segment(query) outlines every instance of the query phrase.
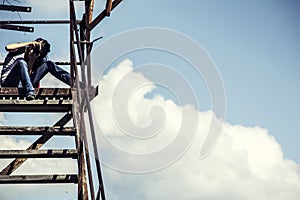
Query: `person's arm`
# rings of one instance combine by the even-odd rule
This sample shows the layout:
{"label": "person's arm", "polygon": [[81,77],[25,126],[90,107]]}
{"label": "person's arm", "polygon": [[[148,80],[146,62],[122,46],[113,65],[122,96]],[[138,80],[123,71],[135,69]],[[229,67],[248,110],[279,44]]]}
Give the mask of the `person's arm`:
{"label": "person's arm", "polygon": [[33,69],[33,67],[36,61],[39,56],[39,54],[36,54],[32,48],[31,51],[30,49],[27,53],[26,51],[24,58],[27,63],[28,67],[28,71],[30,75]]}
{"label": "person's arm", "polygon": [[27,42],[19,43],[15,43],[9,44],[5,46],[6,51],[11,52],[15,52],[20,48],[22,48],[29,45],[39,45],[39,42],[34,41],[32,42]]}

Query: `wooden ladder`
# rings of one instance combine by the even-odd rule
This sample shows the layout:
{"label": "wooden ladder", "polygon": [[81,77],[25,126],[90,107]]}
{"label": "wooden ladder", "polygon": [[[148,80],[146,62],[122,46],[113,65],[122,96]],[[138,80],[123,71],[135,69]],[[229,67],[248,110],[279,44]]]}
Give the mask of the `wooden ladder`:
{"label": "wooden ladder", "polygon": [[[93,19],[94,0],[84,0],[84,12],[81,20],[77,19],[74,0],[69,0],[69,8],[70,20],[27,20],[26,23],[31,24],[68,24],[70,27],[70,61],[62,64],[70,65],[71,84],[71,88],[60,89],[56,88],[42,88],[36,89],[37,96],[36,100],[28,101],[21,94],[25,91],[15,88],[0,88],[0,112],[57,112],[66,114],[51,127],[0,127],[0,135],[40,135],[40,137],[25,150],[0,150],[0,159],[13,158],[15,159],[0,172],[0,184],[41,183],[74,183],[78,184],[78,200],[106,200],[98,150],[95,134],[94,122],[92,114],[90,102],[97,94],[97,88],[92,87],[91,56],[92,46],[94,41],[91,41],[91,31],[123,1],[121,0],[106,0],[106,8]],[[13,175],[11,174],[29,158],[72,158],[77,160],[78,170],[78,174],[66,174],[60,175],[56,174],[46,175]],[[39,150],[53,135],[66,135],[75,137],[76,149],[55,149]],[[24,31],[32,32],[35,28],[12,25],[12,21],[0,21],[0,27],[11,30]],[[89,147],[86,130],[89,130],[92,143],[90,146],[96,158],[91,162],[89,154]],[[0,8],[0,10],[7,10],[24,9],[29,12],[30,7],[5,6]],[[65,127],[65,125],[73,118],[73,127]],[[85,126],[85,110],[90,125]],[[98,185],[97,193],[94,192],[94,183],[93,178]],[[13,21],[17,24],[24,24],[26,21]],[[93,174],[92,163],[96,166]],[[89,194],[87,188],[89,185]]]}
{"label": "wooden ladder", "polygon": [[[77,95],[76,89],[64,88],[42,88],[36,89],[36,99],[31,101],[27,101],[24,96],[20,95],[22,91],[16,88],[0,88],[0,112],[45,112],[66,113],[63,117],[56,122],[53,126],[33,127],[22,127],[0,126],[0,135],[40,135],[40,137],[35,141],[25,150],[6,150],[0,149],[0,159],[5,159],[10,158],[15,159],[0,172],[0,184],[29,184],[56,183],[73,183],[78,184],[78,199],[88,199],[86,178],[85,159],[85,153],[83,149],[83,142],[81,138],[80,127],[81,122],[78,115],[79,111],[79,106],[75,98],[72,98]],[[78,170],[78,174],[60,174],[38,175],[12,175],[13,172],[23,164],[26,160],[32,158],[72,158],[77,160]],[[39,149],[55,135],[60,135],[76,137],[75,138],[76,149]],[[91,91],[91,99],[97,95],[97,88],[92,90]],[[73,120],[73,127],[64,127],[72,118]]]}

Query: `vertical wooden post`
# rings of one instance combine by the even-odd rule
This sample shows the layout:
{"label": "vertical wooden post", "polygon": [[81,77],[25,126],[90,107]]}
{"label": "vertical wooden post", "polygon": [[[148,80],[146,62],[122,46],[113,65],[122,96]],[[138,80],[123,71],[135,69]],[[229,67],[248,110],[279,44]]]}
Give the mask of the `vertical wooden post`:
{"label": "vertical wooden post", "polygon": [[110,14],[112,7],[112,0],[107,0],[106,7],[106,16],[110,16]]}
{"label": "vertical wooden post", "polygon": [[78,150],[79,156],[77,161],[78,163],[78,200],[88,200],[88,196],[86,178],[86,174],[85,163],[83,147],[83,141],[82,141],[80,136],[81,134],[82,128],[80,125],[79,107],[79,103],[78,101],[76,89],[73,89],[72,94],[74,103],[73,104],[73,115],[74,123],[76,131],[76,147]]}
{"label": "vertical wooden post", "polygon": [[74,39],[73,28],[72,14],[71,7],[71,1],[73,0],[69,0],[69,5],[70,9],[69,10],[70,14],[69,12],[70,18],[70,45],[69,43],[70,47],[70,70],[71,78],[70,80],[71,84],[71,88],[75,87],[74,86],[74,70],[75,66],[73,65],[75,65],[74,60],[74,55],[72,50],[73,46]]}
{"label": "vertical wooden post", "polygon": [[[78,82],[78,77],[75,77],[76,78],[76,82],[77,92],[72,91],[73,99],[73,114],[75,119],[74,120],[74,124],[76,128],[76,148],[77,148],[79,152],[78,163],[78,200],[88,200],[88,195],[86,179],[86,174],[85,163],[83,146],[83,142],[81,139],[81,127],[79,123],[80,122],[79,109],[80,102],[80,98],[77,98],[78,93],[80,89],[78,85],[79,81]],[[76,18],[74,10],[74,5],[73,0],[69,0],[70,14],[70,57],[71,69],[73,68],[72,72],[73,74],[71,80],[73,79],[74,75],[78,75],[77,71],[76,66],[76,59],[74,47],[74,32],[76,28]],[[73,81],[72,87],[74,88],[74,83]],[[79,38],[77,38],[77,42],[79,42]],[[80,47],[78,43],[79,49]],[[80,54],[80,58],[82,58],[81,56]]]}
{"label": "vertical wooden post", "polygon": [[[91,33],[90,30],[86,30],[86,37],[87,45],[86,52],[86,56],[87,74],[87,84],[90,88],[91,84],[91,54],[90,56],[91,50],[91,46],[89,42],[90,42]],[[93,13],[94,1],[95,0],[90,0],[85,2],[86,12],[86,25],[89,25],[92,20]]]}

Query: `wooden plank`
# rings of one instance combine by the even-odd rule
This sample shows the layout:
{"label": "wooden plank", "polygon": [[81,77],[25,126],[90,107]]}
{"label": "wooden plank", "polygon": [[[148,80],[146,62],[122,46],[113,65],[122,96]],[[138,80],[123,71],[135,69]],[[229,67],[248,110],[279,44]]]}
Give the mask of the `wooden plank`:
{"label": "wooden plank", "polygon": [[62,175],[0,175],[0,184],[32,184],[51,183],[77,183],[77,176],[76,174],[72,174],[66,175],[60,174]]}
{"label": "wooden plank", "polygon": [[72,97],[71,93],[71,89],[69,88],[39,88],[37,89],[36,90],[37,98],[42,97],[47,97],[64,98],[70,98]]}
{"label": "wooden plank", "polygon": [[71,111],[73,101],[71,100],[34,100],[30,101],[24,100],[0,100],[0,112],[66,112]]}
{"label": "wooden plank", "polygon": [[19,127],[13,126],[15,127],[5,126],[0,126],[0,135],[44,135],[48,134],[48,135],[67,136],[75,136],[75,128],[73,127],[61,127],[57,126],[47,127],[49,126],[43,127]]}
{"label": "wooden plank", "polygon": [[[27,159],[28,158],[18,158],[14,160],[3,169],[0,173],[0,175],[9,175],[13,172],[24,163]],[[27,150],[38,149],[44,145],[50,138],[51,140],[52,135],[44,135],[39,138],[32,144],[27,148]],[[60,126],[62,127],[66,124],[72,119],[72,114],[70,113],[68,113],[64,115],[54,126]]]}
{"label": "wooden plank", "polygon": [[[11,99],[13,100],[7,99],[8,100],[4,99],[6,100],[0,100],[0,104],[4,104],[7,105],[11,104],[16,105],[20,105],[24,106],[29,105],[59,105],[57,104],[64,105],[72,105],[72,100],[40,100],[41,99],[34,100],[30,100],[30,101],[23,99]],[[44,110],[45,113],[48,110]]]}
{"label": "wooden plank", "polygon": [[13,158],[77,158],[78,154],[78,151],[75,149],[44,149],[40,150],[0,150],[0,159]]}
{"label": "wooden plank", "polygon": [[[37,99],[42,98],[48,97],[55,98],[64,98],[64,99],[68,98],[72,98],[71,93],[71,89],[69,88],[35,88],[35,91],[37,95],[36,97]],[[0,98],[7,97],[24,97],[25,92],[24,90],[20,88],[10,87],[1,87],[0,90]]]}

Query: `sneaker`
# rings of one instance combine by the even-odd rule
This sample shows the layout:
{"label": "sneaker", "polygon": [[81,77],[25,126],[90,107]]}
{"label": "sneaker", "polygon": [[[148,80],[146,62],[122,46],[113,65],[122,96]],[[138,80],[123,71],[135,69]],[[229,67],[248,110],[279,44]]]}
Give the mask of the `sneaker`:
{"label": "sneaker", "polygon": [[32,94],[30,93],[26,95],[26,100],[30,101],[35,99],[35,94]]}

